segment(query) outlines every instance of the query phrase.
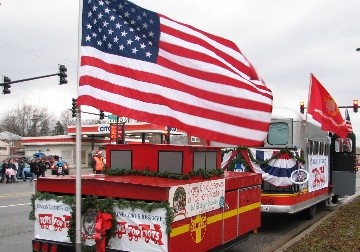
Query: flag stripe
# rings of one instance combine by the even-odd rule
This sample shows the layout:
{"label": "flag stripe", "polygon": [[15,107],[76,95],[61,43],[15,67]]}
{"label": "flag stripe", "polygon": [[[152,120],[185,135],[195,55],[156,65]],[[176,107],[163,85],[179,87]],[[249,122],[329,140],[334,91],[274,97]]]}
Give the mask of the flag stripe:
{"label": "flag stripe", "polygon": [[[107,81],[114,79],[114,82],[125,83],[126,81],[126,86],[117,85],[106,81],[100,80],[102,74],[98,74],[99,78],[96,78],[88,76],[81,77],[80,82],[80,86],[86,85],[89,83],[93,83],[91,86],[99,90],[106,92],[111,92],[121,96],[139,100],[145,102],[150,100],[154,103],[158,104],[162,104],[177,111],[214,120],[223,121],[242,127],[249,127],[251,124],[253,129],[264,131],[267,131],[267,124],[244,118],[240,121],[238,116],[234,116],[234,108],[229,106],[219,106],[218,104],[214,104],[206,100],[203,103],[210,106],[198,107],[182,102],[184,100],[195,99],[184,93],[177,93],[173,91],[170,93],[166,88],[159,92],[160,90],[142,82],[138,82],[130,79],[125,81],[126,78],[115,75],[113,77],[107,77]],[[169,93],[167,98],[158,93]],[[98,70],[96,71],[105,73],[104,71],[95,69]],[[97,97],[100,99],[100,92]],[[211,107],[215,110],[210,110],[209,107]],[[139,85],[139,90],[135,89]],[[103,99],[107,99],[106,94]],[[224,113],[228,111],[228,115]]]}
{"label": "flag stripe", "polygon": [[[130,116],[133,114],[137,114],[139,120],[146,121],[151,120],[156,124],[165,120],[169,121],[173,125],[179,125],[179,128],[186,129],[199,135],[203,130],[207,130],[210,137],[217,139],[221,139],[226,143],[231,143],[235,144],[240,142],[247,146],[258,146],[263,143],[263,138],[256,139],[254,136],[260,136],[259,132],[249,129],[238,127],[224,123],[181,113],[174,112],[165,106],[143,102],[138,100],[120,96],[113,93],[106,93],[103,91],[95,89],[88,85],[84,85],[79,88],[79,96],[78,101],[94,107],[106,107],[111,106],[115,114],[125,113],[125,116]],[[97,99],[92,95],[88,95],[86,94],[103,93],[108,96],[106,100]],[[172,116],[168,116],[168,114],[174,114],[175,113],[176,117]],[[126,103],[126,107],[121,105]],[[119,99],[123,102],[118,103]]]}
{"label": "flag stripe", "polygon": [[[270,108],[269,103],[271,104],[272,97],[271,93],[267,90],[263,90],[263,87],[243,78],[226,69],[210,63],[212,59],[211,57],[208,62],[198,60],[190,59],[189,58],[199,53],[183,50],[185,55],[187,51],[189,56],[185,57],[177,56],[171,53],[171,51],[176,51],[175,46],[167,44],[169,45],[162,45],[162,48],[168,49],[173,46],[172,50],[165,51],[161,49],[159,52],[160,57],[158,59],[157,63],[160,65],[173,70],[176,72],[184,74],[192,77],[198,79],[217,84],[221,89],[224,85],[228,86],[232,86],[237,89],[241,88],[248,91],[262,95],[258,97],[263,100],[266,104],[268,108]],[[192,63],[185,67],[180,64],[185,60],[184,59]],[[197,69],[207,69],[207,72],[202,71]],[[203,56],[204,59],[208,56]],[[264,96],[264,99],[261,97]],[[212,70],[210,73],[210,69]]]}
{"label": "flag stripe", "polygon": [[[175,50],[169,51],[173,54],[177,53],[183,55],[185,54],[188,58],[196,59],[200,62],[206,62],[211,63],[217,62],[219,66],[223,66],[223,68],[236,74],[236,75],[226,72],[223,74],[233,76],[237,79],[241,80],[250,85],[255,85],[249,81],[252,74],[253,70],[251,65],[240,52],[239,50],[235,51],[233,48],[229,48],[214,41],[203,35],[201,40],[199,33],[193,33],[191,29],[187,29],[186,31],[172,29],[166,26],[161,23],[162,32],[160,38],[160,46],[164,51],[166,45],[172,45]],[[264,93],[272,94],[271,92],[264,84],[257,86],[257,88],[262,89]],[[180,26],[176,28],[178,29],[184,28],[186,26]],[[208,70],[208,67],[204,68]],[[239,76],[243,77],[240,79]],[[168,49],[172,47],[167,47]]]}
{"label": "flag stripe", "polygon": [[[119,59],[124,57],[105,54],[91,47],[83,48],[84,55],[91,56],[91,60],[87,57],[82,57],[82,65],[91,65],[103,69],[107,72],[118,75],[120,71],[123,76],[143,82],[149,84],[156,84],[156,87],[166,87],[172,89],[161,92],[166,97],[170,95],[170,91],[176,92],[180,91],[194,95],[191,101],[192,105],[202,104],[207,100],[218,103],[220,107],[222,105],[232,106],[232,114],[236,113],[241,118],[245,119],[245,117],[262,122],[266,122],[271,114],[271,99],[246,90],[240,90],[235,87],[223,85],[189,77],[167,68],[162,68],[154,64],[136,60],[128,59]],[[128,85],[125,80],[124,82],[115,81],[119,85]],[[240,108],[249,109],[241,112]],[[215,110],[219,110],[223,108],[212,108]],[[245,112],[247,116],[240,116]],[[106,73],[105,73],[103,79],[106,79]],[[205,104],[204,106],[208,107],[210,104]],[[101,76],[92,76],[94,77],[101,78]],[[184,79],[186,83],[181,83]],[[103,60],[96,60],[101,58]],[[125,65],[123,68],[121,64]],[[81,72],[87,72],[83,70]],[[190,102],[188,100],[184,102]],[[250,114],[249,110],[252,110]],[[96,69],[91,70],[96,71]]]}
{"label": "flag stripe", "polygon": [[160,15],[161,25],[165,26],[170,27],[184,34],[189,34],[199,38],[205,41],[209,44],[215,48],[217,48],[222,51],[229,55],[233,55],[238,61],[250,67],[250,64],[244,56],[240,52],[237,46],[232,42],[228,40],[207,33],[185,24],[180,23],[162,15]]}
{"label": "flag stripe", "polygon": [[[162,28],[162,33],[160,39],[160,48],[164,50],[173,48],[176,50],[169,51],[174,54],[178,53],[178,54],[188,58],[214,64],[219,66],[241,76],[246,79],[250,79],[249,75],[245,73],[249,72],[249,67],[236,60],[232,57],[226,54],[204,41],[198,38],[181,32],[176,30],[171,29],[165,26],[161,26]],[[177,50],[180,46],[184,51]],[[173,45],[173,47],[167,47],[166,49],[166,45]],[[164,33],[168,32],[169,34]]]}

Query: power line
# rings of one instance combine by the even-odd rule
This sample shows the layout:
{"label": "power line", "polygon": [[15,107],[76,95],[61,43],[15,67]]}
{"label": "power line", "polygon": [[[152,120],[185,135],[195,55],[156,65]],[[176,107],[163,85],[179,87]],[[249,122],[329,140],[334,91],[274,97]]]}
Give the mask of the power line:
{"label": "power line", "polygon": [[33,50],[23,47],[10,43],[2,41],[0,41],[0,46],[1,46],[17,51],[24,53],[40,58],[50,61],[56,62],[58,63],[59,61],[64,62],[68,62],[68,65],[71,65],[75,67],[77,66],[76,62],[66,59],[58,57],[53,56],[43,53]]}

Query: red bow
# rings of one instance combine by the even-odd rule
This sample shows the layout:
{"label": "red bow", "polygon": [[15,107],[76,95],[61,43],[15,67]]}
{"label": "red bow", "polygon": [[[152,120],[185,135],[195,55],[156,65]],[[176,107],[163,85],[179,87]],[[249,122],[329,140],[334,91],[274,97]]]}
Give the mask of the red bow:
{"label": "red bow", "polygon": [[107,213],[102,213],[104,212],[99,211],[97,217],[96,216],[95,233],[96,251],[99,252],[105,252],[105,237],[102,237],[106,235],[106,230],[110,229],[112,225],[112,215]]}

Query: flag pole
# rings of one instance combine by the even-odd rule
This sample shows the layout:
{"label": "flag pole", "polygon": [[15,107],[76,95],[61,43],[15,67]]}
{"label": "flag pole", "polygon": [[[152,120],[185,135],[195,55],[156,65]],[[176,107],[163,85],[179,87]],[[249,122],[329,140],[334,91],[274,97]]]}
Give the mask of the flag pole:
{"label": "flag pole", "polygon": [[[76,252],[81,252],[82,247],[81,226],[81,167],[81,110],[80,106],[77,106],[76,117],[76,176],[76,195],[75,193],[76,200],[75,205],[76,217],[75,221],[76,223],[75,230],[75,246]],[[78,29],[78,53],[77,76],[77,95],[78,97],[79,88],[80,54],[81,41],[82,21],[82,13],[83,5],[82,0],[79,0],[79,6]]]}
{"label": "flag pole", "polygon": [[312,80],[312,73],[310,73],[310,83],[309,87],[308,96],[307,107],[305,117],[305,123],[307,123],[308,111],[309,103],[311,94]]}

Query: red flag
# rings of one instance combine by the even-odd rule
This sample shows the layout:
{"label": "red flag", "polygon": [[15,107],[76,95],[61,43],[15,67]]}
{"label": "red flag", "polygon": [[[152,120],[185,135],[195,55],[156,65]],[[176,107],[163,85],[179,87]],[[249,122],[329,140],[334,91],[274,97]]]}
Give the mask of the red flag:
{"label": "red flag", "polygon": [[322,129],[326,131],[330,131],[334,133],[343,138],[346,138],[349,132],[345,122],[339,110],[337,105],[332,97],[316,78],[311,74],[311,89],[310,98],[308,106],[308,113],[312,115],[312,117],[322,125]]}
{"label": "red flag", "polygon": [[189,134],[208,140],[237,145],[261,146],[267,134],[272,112],[272,92],[258,76],[251,64],[233,42],[207,33],[154,12],[142,8],[126,0],[108,1],[84,1],[83,6],[80,78],[78,92],[78,105],[89,105],[101,110],[139,120],[182,129]]}

